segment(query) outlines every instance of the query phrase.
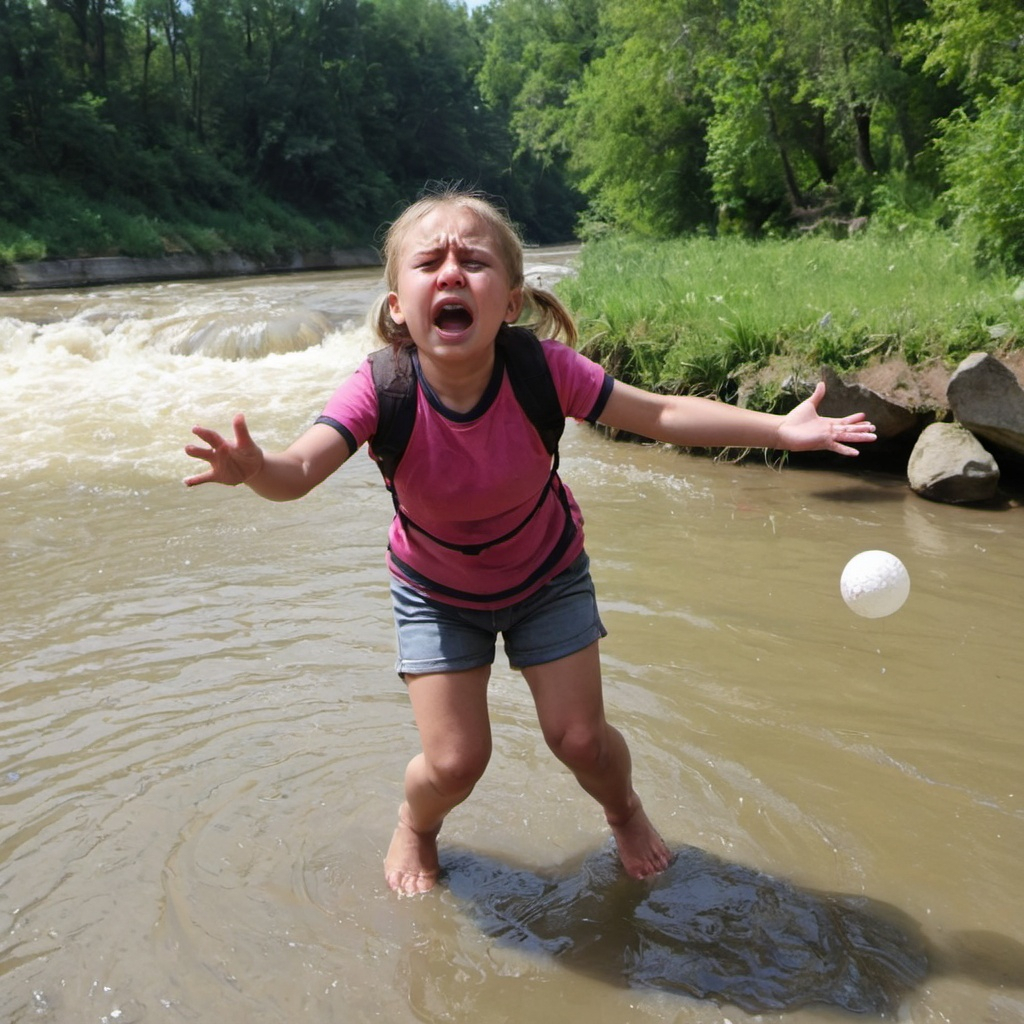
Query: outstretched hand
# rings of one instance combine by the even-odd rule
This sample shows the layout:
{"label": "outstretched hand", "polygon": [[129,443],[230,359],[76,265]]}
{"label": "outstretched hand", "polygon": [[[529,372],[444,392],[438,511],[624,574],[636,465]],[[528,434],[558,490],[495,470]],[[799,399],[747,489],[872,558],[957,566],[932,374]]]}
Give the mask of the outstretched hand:
{"label": "outstretched hand", "polygon": [[198,426],[193,428],[192,433],[205,442],[208,447],[191,444],[185,446],[184,451],[188,456],[209,462],[209,470],[184,479],[185,486],[191,487],[208,482],[215,482],[233,486],[246,482],[258,473],[262,467],[264,458],[263,452],[253,441],[247,427],[244,414],[238,414],[233,419],[234,441],[229,441],[213,430]]}
{"label": "outstretched hand", "polygon": [[841,418],[822,417],[818,415],[817,409],[825,394],[825,383],[819,382],[811,396],[797,406],[783,418],[778,431],[779,447],[791,451],[829,450],[847,456],[855,456],[860,453],[849,444],[871,442],[876,438],[874,425],[866,421],[865,413],[857,413]]}

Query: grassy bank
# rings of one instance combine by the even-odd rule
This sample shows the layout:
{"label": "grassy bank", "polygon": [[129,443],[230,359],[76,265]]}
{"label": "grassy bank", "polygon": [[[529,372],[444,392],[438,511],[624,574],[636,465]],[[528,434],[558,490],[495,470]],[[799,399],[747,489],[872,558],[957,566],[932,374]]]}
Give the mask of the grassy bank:
{"label": "grassy bank", "polygon": [[50,176],[22,176],[7,182],[8,192],[0,204],[0,265],[48,259],[103,256],[154,257],[183,253],[206,255],[233,252],[259,260],[294,251],[312,251],[366,244],[372,236],[371,229],[354,230],[327,220],[316,221],[233,180],[225,196],[143,203],[122,197],[106,201]]}
{"label": "grassy bank", "polygon": [[586,351],[622,379],[648,387],[734,399],[742,382],[771,366],[751,403],[763,408],[774,408],[779,380],[795,372],[815,376],[821,364],[848,371],[885,358],[902,358],[913,367],[936,359],[952,366],[969,353],[1024,346],[1024,284],[999,271],[977,267],[969,247],[938,231],[867,233],[840,241],[819,237],[772,241],[698,238],[660,242],[643,239],[606,239],[584,247],[579,275],[560,284],[559,293],[579,320]]}

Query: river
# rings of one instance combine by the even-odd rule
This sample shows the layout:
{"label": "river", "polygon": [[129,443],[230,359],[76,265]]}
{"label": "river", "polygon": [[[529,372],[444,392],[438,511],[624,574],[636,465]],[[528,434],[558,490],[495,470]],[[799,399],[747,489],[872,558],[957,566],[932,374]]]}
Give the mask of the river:
{"label": "river", "polygon": [[[499,661],[491,687],[496,752],[483,782],[442,832],[445,879],[427,897],[396,898],[380,868],[416,735],[402,685],[392,671],[393,645],[383,553],[390,502],[364,452],[305,500],[276,506],[239,489],[182,487],[193,423],[225,429],[240,410],[262,444],[283,446],[315,418],[328,394],[374,344],[363,318],[380,285],[378,271],[343,272],[0,296],[0,536],[4,563],[0,743],[0,1020],[11,1022],[374,1022],[671,1022],[834,1021],[854,1010],[916,1022],[1024,1022],[1024,703],[1020,607],[1024,606],[1024,533],[1019,506],[984,511],[925,503],[895,479],[863,473],[718,463],[655,446],[619,444],[571,423],[563,441],[562,472],[581,502],[608,636],[603,645],[608,713],[631,742],[637,790],[679,858],[657,884],[619,878],[597,808],[545,750],[524,683]],[[859,619],[844,606],[837,584],[846,560],[869,547],[898,553],[913,579],[908,604],[887,619]],[[554,266],[572,259],[568,251],[530,254]]]}

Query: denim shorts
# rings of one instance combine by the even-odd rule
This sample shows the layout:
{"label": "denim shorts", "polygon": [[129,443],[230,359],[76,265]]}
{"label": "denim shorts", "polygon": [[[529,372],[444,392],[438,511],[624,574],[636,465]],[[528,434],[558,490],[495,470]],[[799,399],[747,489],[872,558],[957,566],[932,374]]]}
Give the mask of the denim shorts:
{"label": "denim shorts", "polygon": [[463,671],[494,663],[497,636],[500,632],[511,667],[519,669],[569,656],[608,634],[600,620],[587,554],[583,551],[570,566],[535,593],[510,607],[491,611],[456,607],[430,598],[392,576],[391,590],[398,645],[396,670],[400,675]]}

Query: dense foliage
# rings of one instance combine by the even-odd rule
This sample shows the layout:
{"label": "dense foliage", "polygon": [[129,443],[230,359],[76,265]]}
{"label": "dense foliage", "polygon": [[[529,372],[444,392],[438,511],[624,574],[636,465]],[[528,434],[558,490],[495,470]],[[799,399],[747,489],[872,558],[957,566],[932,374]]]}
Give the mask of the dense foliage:
{"label": "dense foliage", "polygon": [[576,192],[527,153],[515,157],[506,115],[484,104],[475,82],[483,57],[483,19],[439,0],[54,0],[0,0],[0,259],[117,251],[143,256],[176,249],[204,251],[233,247],[262,256],[277,248],[304,248],[371,240],[375,228],[430,179],[457,179],[505,196],[537,241],[569,238],[580,205]]}
{"label": "dense foliage", "polygon": [[562,239],[580,230],[592,238],[608,227],[657,237],[695,232],[759,236],[809,231],[839,233],[860,225],[942,224],[963,233],[982,255],[1012,268],[1024,268],[1024,9],[1018,0],[496,0],[475,9],[440,0],[0,0],[0,260],[59,255],[236,248],[257,253],[371,240],[375,228],[431,179],[457,179],[503,196],[533,242]]}

